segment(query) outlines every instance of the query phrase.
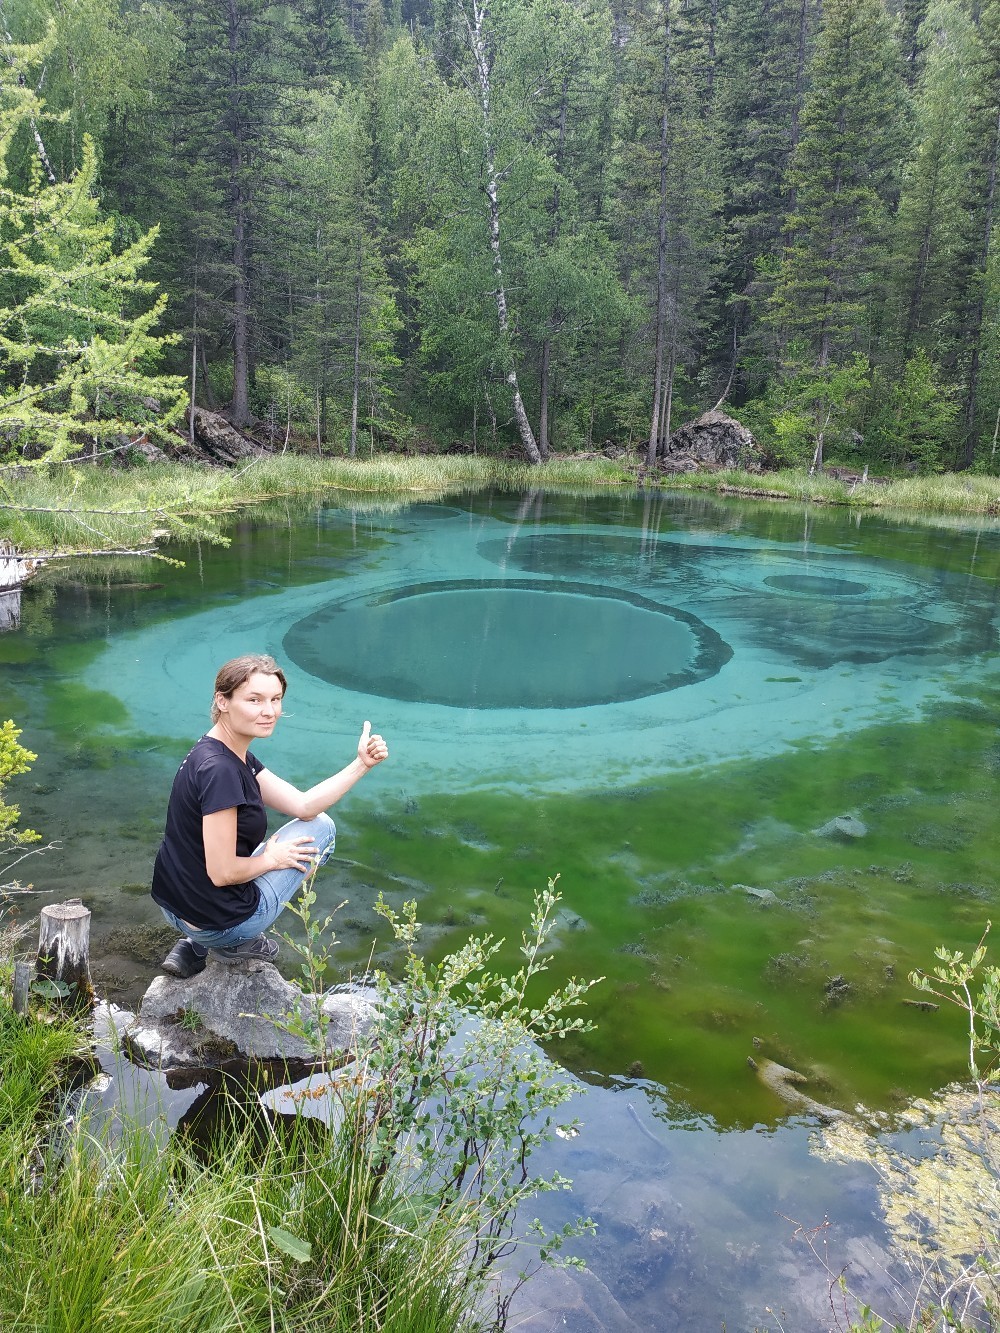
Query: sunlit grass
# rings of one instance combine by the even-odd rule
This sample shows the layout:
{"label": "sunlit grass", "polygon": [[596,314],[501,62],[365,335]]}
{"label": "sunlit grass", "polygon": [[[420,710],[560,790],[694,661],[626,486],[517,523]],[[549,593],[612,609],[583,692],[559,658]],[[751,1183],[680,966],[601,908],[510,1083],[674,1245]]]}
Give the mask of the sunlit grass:
{"label": "sunlit grass", "polygon": [[844,481],[823,473],[810,475],[804,470],[784,470],[760,474],[732,470],[686,474],[665,478],[662,485],[668,489],[707,491],[770,498],[833,504],[898,512],[902,514],[1000,514],[1000,477],[964,473],[905,478],[880,483]]}
{"label": "sunlit grass", "polygon": [[152,549],[161,536],[219,541],[225,519],[236,510],[253,509],[281,497],[320,497],[357,508],[401,506],[417,498],[437,501],[468,490],[585,489],[633,484],[629,472],[611,461],[556,460],[538,468],[482,457],[376,455],[371,460],[325,459],[290,454],[262,456],[234,470],[183,464],[156,464],[122,472],[87,466],[61,466],[0,476],[0,534],[26,553]]}
{"label": "sunlit grass", "polygon": [[[611,488],[629,489],[637,486],[637,461],[560,457],[538,467],[484,456],[378,454],[366,460],[285,454],[263,455],[233,470],[190,464],[156,464],[119,472],[91,466],[63,466],[0,474],[0,534],[24,552],[150,551],[163,537],[223,541],[225,524],[234,512],[262,510],[280,498],[312,498],[362,511],[390,512],[417,499],[442,502],[450,496],[477,490],[590,492]],[[696,491],[932,515],[1000,514],[1000,478],[961,473],[900,479],[889,483],[845,482],[829,475],[787,470],[758,474],[732,470],[663,476],[651,474],[644,484],[667,490]]]}

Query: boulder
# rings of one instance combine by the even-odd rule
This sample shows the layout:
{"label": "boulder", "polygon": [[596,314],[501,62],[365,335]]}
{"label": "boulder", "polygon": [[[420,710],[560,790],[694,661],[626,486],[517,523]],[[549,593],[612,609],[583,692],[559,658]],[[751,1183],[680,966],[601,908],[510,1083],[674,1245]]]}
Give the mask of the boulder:
{"label": "boulder", "polygon": [[190,421],[175,433],[168,450],[171,457],[183,461],[205,461],[223,466],[229,466],[270,451],[268,446],[232,425],[224,415],[196,406],[193,410],[193,445],[189,437]]}
{"label": "boulder", "polygon": [[767,456],[746,427],[723,412],[712,409],[675,430],[658,453],[658,464],[665,470],[673,472],[690,472],[705,469],[737,468],[751,472],[762,472],[767,462]]}
{"label": "boulder", "polygon": [[282,1025],[299,1017],[306,1026],[315,1024],[320,1009],[326,1022],[327,1059],[349,1051],[369,1031],[377,1009],[372,989],[348,988],[321,996],[306,994],[282,977],[272,964],[257,961],[227,965],[211,958],[203,972],[185,981],[161,974],[149,985],[136,1015],[122,1036],[133,1060],[160,1069],[205,1067],[237,1057],[256,1060],[318,1061],[319,1054],[311,1043]]}
{"label": "boulder", "polygon": [[849,814],[835,817],[814,831],[817,836],[832,837],[847,841],[864,837],[868,832],[867,826],[858,818]]}

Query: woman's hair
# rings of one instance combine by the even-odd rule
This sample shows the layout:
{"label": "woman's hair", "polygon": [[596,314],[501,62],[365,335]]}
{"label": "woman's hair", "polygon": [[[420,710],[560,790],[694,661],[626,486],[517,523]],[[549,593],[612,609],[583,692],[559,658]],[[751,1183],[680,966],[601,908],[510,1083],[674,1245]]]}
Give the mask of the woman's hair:
{"label": "woman's hair", "polygon": [[246,654],[226,662],[217,673],[211,709],[211,721],[217,723],[221,715],[216,702],[217,694],[228,698],[256,672],[277,677],[281,685],[282,698],[287,688],[287,680],[282,670],[271,656],[260,654]]}

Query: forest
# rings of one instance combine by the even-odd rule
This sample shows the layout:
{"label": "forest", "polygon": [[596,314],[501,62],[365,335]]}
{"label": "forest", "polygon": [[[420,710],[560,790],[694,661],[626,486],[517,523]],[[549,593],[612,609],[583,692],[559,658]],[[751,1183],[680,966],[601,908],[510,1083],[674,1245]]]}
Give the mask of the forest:
{"label": "forest", "polygon": [[0,94],[0,454],[52,459],[179,419],[189,399],[294,447],[363,457],[376,450],[516,452],[530,462],[610,444],[654,457],[678,424],[720,403],[750,429],[778,465],[837,463],[892,474],[957,470],[1000,473],[1000,266],[995,208],[1000,130],[1000,0],[433,0],[9,0],[2,13],[7,72]]}

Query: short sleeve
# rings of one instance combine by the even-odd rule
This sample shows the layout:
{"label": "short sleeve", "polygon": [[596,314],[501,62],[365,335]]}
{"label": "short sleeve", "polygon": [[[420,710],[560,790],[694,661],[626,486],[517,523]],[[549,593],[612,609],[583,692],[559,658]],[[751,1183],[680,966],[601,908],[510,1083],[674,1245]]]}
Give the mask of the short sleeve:
{"label": "short sleeve", "polygon": [[210,756],[199,768],[196,775],[199,805],[203,816],[245,804],[247,797],[238,770],[221,756]]}

